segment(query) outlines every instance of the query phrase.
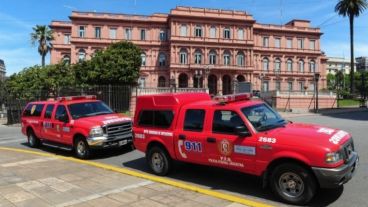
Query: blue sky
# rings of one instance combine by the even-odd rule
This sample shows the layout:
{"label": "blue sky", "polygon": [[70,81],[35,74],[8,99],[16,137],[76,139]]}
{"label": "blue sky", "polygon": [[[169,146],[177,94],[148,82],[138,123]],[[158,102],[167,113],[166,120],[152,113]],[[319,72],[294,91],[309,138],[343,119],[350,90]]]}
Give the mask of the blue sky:
{"label": "blue sky", "polygon": [[[34,25],[39,24],[49,24],[51,20],[67,20],[72,10],[122,13],[147,15],[158,12],[163,13],[167,13],[173,8],[178,5],[188,6],[242,10],[252,14],[257,22],[262,23],[279,24],[283,24],[292,19],[306,19],[311,20],[313,26],[320,27],[324,34],[322,37],[322,49],[329,56],[341,56],[349,57],[349,34],[348,19],[340,17],[334,12],[334,7],[338,0],[60,0],[56,1],[44,0],[1,0],[0,7],[0,58],[5,61],[7,69],[7,75],[20,71],[25,67],[40,64],[41,59],[37,51],[37,47],[32,47],[30,41],[30,34]],[[365,11],[355,22],[355,56],[368,56],[368,11]],[[46,61],[49,62],[49,56]]]}

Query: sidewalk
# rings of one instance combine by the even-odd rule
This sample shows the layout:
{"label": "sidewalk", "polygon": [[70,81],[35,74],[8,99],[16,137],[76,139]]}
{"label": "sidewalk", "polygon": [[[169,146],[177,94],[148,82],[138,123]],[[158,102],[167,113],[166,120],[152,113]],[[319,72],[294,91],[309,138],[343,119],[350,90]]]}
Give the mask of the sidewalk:
{"label": "sidewalk", "polygon": [[157,207],[172,206],[185,207],[206,206],[245,207],[242,205],[202,194],[163,184],[157,183],[143,179],[74,162],[52,157],[47,157],[4,150],[0,150],[0,206],[23,206],[32,207],[55,206],[59,207],[66,206],[78,206],[83,207],[96,206],[104,206],[113,207],[118,206],[141,207]]}
{"label": "sidewalk", "polygon": [[286,118],[290,118],[304,116],[316,116],[334,114],[344,113],[359,112],[368,112],[368,108],[335,108],[333,109],[321,109],[317,112],[319,113],[309,112],[301,112],[303,111],[297,112],[288,112],[278,111],[278,112],[282,117]]}

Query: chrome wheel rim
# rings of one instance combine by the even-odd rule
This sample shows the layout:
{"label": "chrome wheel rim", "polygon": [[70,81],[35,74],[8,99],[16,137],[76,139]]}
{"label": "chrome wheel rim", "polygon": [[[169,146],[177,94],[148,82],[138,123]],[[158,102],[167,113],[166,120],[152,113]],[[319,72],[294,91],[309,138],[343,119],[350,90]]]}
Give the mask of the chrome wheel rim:
{"label": "chrome wheel rim", "polygon": [[86,151],[86,147],[84,142],[83,141],[79,141],[81,142],[78,142],[77,146],[77,150],[78,154],[83,155],[84,155]]}
{"label": "chrome wheel rim", "polygon": [[152,154],[152,156],[151,161],[153,170],[158,173],[162,172],[162,171],[164,167],[164,159],[162,155],[160,153],[156,152]]}
{"label": "chrome wheel rim", "polygon": [[283,194],[289,197],[297,197],[302,195],[304,191],[304,183],[300,176],[299,176],[296,174],[291,172],[287,172],[282,174],[279,179],[279,186]]}
{"label": "chrome wheel rim", "polygon": [[33,134],[30,134],[29,137],[29,142],[31,146],[33,146],[35,142]]}

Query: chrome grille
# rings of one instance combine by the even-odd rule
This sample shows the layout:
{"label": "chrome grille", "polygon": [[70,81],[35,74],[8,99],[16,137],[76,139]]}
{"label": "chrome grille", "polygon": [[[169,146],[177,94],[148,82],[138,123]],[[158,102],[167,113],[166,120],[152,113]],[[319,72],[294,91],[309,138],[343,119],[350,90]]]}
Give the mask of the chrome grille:
{"label": "chrome grille", "polygon": [[132,123],[130,122],[121,122],[123,123],[111,124],[106,126],[106,133],[108,137],[108,139],[122,138],[126,138],[127,137],[132,136]]}
{"label": "chrome grille", "polygon": [[353,155],[354,149],[354,144],[352,138],[349,141],[343,145],[343,149],[342,147],[343,153],[344,161],[347,162],[350,160]]}

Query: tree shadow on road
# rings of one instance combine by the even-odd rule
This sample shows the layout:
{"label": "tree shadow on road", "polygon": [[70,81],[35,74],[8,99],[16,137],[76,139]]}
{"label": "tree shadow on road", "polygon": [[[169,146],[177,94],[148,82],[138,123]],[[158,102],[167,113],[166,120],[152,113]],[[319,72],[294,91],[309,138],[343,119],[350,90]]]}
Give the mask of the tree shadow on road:
{"label": "tree shadow on road", "polygon": [[[109,158],[113,157],[117,157],[130,152],[133,150],[130,146],[124,146],[120,147],[112,148],[108,149],[94,150],[89,160],[96,160]],[[74,153],[73,150],[66,150],[55,147],[46,146],[41,144],[37,149],[41,150],[41,151],[57,155],[68,157],[74,157]],[[25,143],[21,143],[21,145],[29,147],[28,142],[23,142]]]}
{"label": "tree shadow on road", "polygon": [[354,120],[359,121],[368,121],[368,109],[366,110],[357,112],[341,113],[321,113],[322,116],[331,117],[331,118],[346,119]]}
{"label": "tree shadow on road", "polygon": [[[166,177],[204,187],[214,190],[221,191],[228,191],[236,194],[239,196],[251,196],[253,200],[264,199],[272,202],[266,202],[276,206],[285,205],[275,198],[269,188],[262,188],[262,180],[258,177],[234,171],[227,170],[219,168],[185,163],[176,162],[173,171]],[[308,206],[326,206],[337,200],[343,192],[343,187],[338,189],[328,190],[320,190],[316,196]],[[122,166],[147,173],[151,173],[143,157],[132,161],[122,163]]]}

